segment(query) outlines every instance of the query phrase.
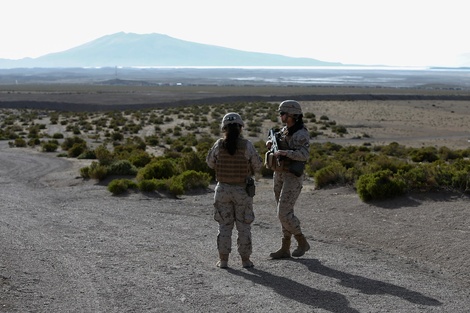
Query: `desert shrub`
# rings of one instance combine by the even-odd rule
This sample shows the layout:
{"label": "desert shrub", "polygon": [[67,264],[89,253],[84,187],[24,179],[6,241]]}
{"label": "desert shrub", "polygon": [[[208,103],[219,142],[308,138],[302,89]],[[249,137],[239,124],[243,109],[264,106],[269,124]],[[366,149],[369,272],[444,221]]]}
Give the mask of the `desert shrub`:
{"label": "desert shrub", "polygon": [[18,138],[15,138],[14,142],[14,146],[17,147],[26,147],[27,145],[26,141],[22,138],[20,137],[16,137]]}
{"label": "desert shrub", "polygon": [[323,168],[322,168],[315,172],[314,177],[315,185],[317,188],[321,188],[331,184],[343,184],[348,181],[347,176],[347,172],[346,168],[342,166],[339,162],[335,162]]}
{"label": "desert shrub", "polygon": [[307,175],[313,177],[315,174],[315,172],[327,166],[328,164],[328,160],[324,158],[318,157],[314,157],[316,158],[310,158],[308,162],[306,163],[306,167],[305,171]]}
{"label": "desert shrub", "polygon": [[439,160],[435,162],[428,166],[432,166],[432,174],[433,174],[436,185],[441,186],[451,187],[452,185],[452,179],[457,170],[457,168],[450,164],[442,160]]}
{"label": "desert shrub", "polygon": [[90,178],[89,174],[90,168],[91,167],[88,166],[80,168],[80,176],[85,179]]}
{"label": "desert shrub", "polygon": [[211,178],[210,174],[193,170],[188,170],[190,171],[185,171],[174,178],[176,180],[177,180],[181,181],[184,191],[187,191],[192,189],[201,188],[207,188],[209,185]]}
{"label": "desert shrub", "polygon": [[49,142],[45,142],[41,143],[42,151],[45,152],[55,152],[59,148],[59,144],[55,141],[47,141]]}
{"label": "desert shrub", "polygon": [[172,177],[167,180],[166,188],[172,195],[176,196],[184,194],[185,189],[184,188],[183,181],[180,179],[175,178],[177,177]]}
{"label": "desert shrub", "polygon": [[118,132],[113,132],[111,135],[111,139],[115,141],[120,141],[124,139],[124,135],[122,133]]}
{"label": "desert shrub", "polygon": [[159,143],[159,137],[156,136],[156,135],[152,135],[150,136],[146,136],[145,139],[145,143],[150,146],[157,146]]}
{"label": "desert shrub", "polygon": [[77,159],[96,159],[96,155],[94,150],[88,150],[88,149],[86,150],[78,156],[77,155]]}
{"label": "desert shrub", "polygon": [[396,142],[393,142],[386,146],[383,146],[375,147],[377,151],[381,153],[390,156],[406,158],[408,154],[408,150],[405,146],[401,145]]}
{"label": "desert shrub", "polygon": [[86,144],[85,140],[77,136],[73,136],[75,137],[71,137],[65,138],[65,139],[61,145],[62,150],[67,151],[73,147],[75,143],[76,144]]}
{"label": "desert shrub", "polygon": [[121,194],[125,193],[128,189],[133,189],[137,188],[137,184],[131,180],[129,179],[114,179],[109,183],[107,187],[108,191],[109,191],[115,195]]}
{"label": "desert shrub", "polygon": [[181,171],[182,172],[192,170],[204,172],[210,172],[210,169],[205,161],[205,155],[200,154],[193,151],[190,151],[190,152],[183,154],[180,161]]}
{"label": "desert shrub", "polygon": [[435,177],[432,172],[432,167],[428,165],[419,165],[414,167],[408,171],[404,172],[400,172],[400,175],[405,179],[408,189],[426,191],[438,187]]}
{"label": "desert shrub", "polygon": [[12,130],[9,129],[3,130],[0,128],[0,138],[4,138],[1,140],[5,140],[8,139],[13,140],[19,137],[19,135]]}
{"label": "desert shrub", "polygon": [[146,179],[139,181],[138,184],[137,183],[139,190],[143,192],[152,192],[158,189],[159,186],[158,181],[157,179]]}
{"label": "desert shrub", "polygon": [[443,146],[445,147],[440,147],[438,151],[439,157],[441,159],[445,161],[458,159],[459,158],[461,157],[458,152],[452,150],[447,147]]}
{"label": "desert shrub", "polygon": [[369,174],[362,175],[356,182],[356,186],[359,197],[364,201],[376,200],[380,200],[394,197],[400,195],[404,193],[406,189],[406,183],[402,179],[398,177],[394,177],[393,173],[389,170],[383,170],[378,172]]}
{"label": "desert shrub", "polygon": [[32,138],[28,141],[27,145],[31,147],[35,147],[36,145],[40,145],[41,143],[40,139],[37,136],[36,138]]}
{"label": "desert shrub", "polygon": [[318,149],[323,150],[325,154],[331,155],[339,151],[343,148],[341,145],[334,143],[331,142],[327,142],[322,145],[316,145],[315,147]]}
{"label": "desert shrub", "polygon": [[143,167],[152,161],[152,156],[148,153],[144,151],[138,150],[136,150],[132,152],[128,159],[133,165],[139,168]]}
{"label": "desert shrub", "polygon": [[437,149],[434,147],[426,147],[418,149],[413,149],[410,154],[411,154],[411,160],[414,162],[433,162],[439,159],[437,152]]}
{"label": "desert shrub", "polygon": [[89,167],[88,174],[89,177],[95,179],[100,180],[100,181],[107,177],[108,175],[108,169],[106,166],[102,165],[95,161],[93,161]]}
{"label": "desert shrub", "polygon": [[35,125],[31,127],[30,126],[27,137],[30,138],[37,138],[39,135],[39,126],[37,125]]}
{"label": "desert shrub", "polygon": [[316,118],[315,114],[311,112],[305,112],[304,117],[306,119],[312,119]]}
{"label": "desert shrub", "polygon": [[337,133],[335,134],[343,135],[348,133],[348,132],[345,126],[339,125],[337,125],[332,127],[332,132]]}
{"label": "desert shrub", "polygon": [[52,138],[57,139],[63,139],[64,137],[65,136],[61,133],[54,133],[52,136]]}
{"label": "desert shrub", "polygon": [[158,179],[171,177],[177,174],[177,170],[174,162],[168,159],[157,159],[139,170],[137,174],[137,180],[157,178]]}
{"label": "desert shrub", "polygon": [[368,163],[363,169],[364,173],[372,173],[377,172],[383,170],[389,170],[394,173],[396,173],[400,170],[408,171],[412,166],[405,161],[394,157],[388,157],[384,155],[378,155],[370,159],[367,159]]}
{"label": "desert shrub", "polygon": [[132,164],[129,160],[119,160],[112,163],[108,166],[108,175],[130,175],[134,176],[136,175],[138,170],[137,170],[136,166]]}
{"label": "desert shrub", "polygon": [[99,145],[101,146],[96,147],[94,151],[95,151],[95,155],[97,160],[98,160],[101,165],[107,165],[111,164],[114,160],[114,156],[112,152],[107,149],[104,145]]}
{"label": "desert shrub", "polygon": [[467,193],[470,191],[470,172],[467,170],[457,170],[452,177],[452,187],[453,187]]}
{"label": "desert shrub", "polygon": [[77,157],[81,154],[85,152],[87,150],[87,146],[85,142],[81,142],[83,143],[74,143],[72,147],[66,151],[69,157]]}

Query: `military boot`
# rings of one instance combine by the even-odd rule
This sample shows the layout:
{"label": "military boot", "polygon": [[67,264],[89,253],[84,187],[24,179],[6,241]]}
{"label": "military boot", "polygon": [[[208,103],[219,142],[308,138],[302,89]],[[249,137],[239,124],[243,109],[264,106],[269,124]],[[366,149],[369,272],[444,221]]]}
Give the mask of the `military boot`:
{"label": "military boot", "polygon": [[302,234],[298,234],[300,235],[295,235],[295,239],[296,239],[298,243],[298,247],[293,251],[292,256],[297,257],[299,257],[305,254],[310,248],[310,246],[307,241],[304,235]]}
{"label": "military boot", "polygon": [[290,237],[283,237],[282,240],[282,244],[280,249],[275,252],[271,253],[270,256],[272,259],[276,259],[289,258],[291,257],[290,251],[291,239]]}
{"label": "military boot", "polygon": [[254,264],[250,261],[250,257],[248,256],[241,256],[242,262],[243,269],[244,268],[250,268],[254,267]]}
{"label": "military boot", "polygon": [[228,268],[228,262],[229,254],[225,254],[219,253],[219,258],[220,260],[216,263],[217,267],[225,269],[226,268]]}

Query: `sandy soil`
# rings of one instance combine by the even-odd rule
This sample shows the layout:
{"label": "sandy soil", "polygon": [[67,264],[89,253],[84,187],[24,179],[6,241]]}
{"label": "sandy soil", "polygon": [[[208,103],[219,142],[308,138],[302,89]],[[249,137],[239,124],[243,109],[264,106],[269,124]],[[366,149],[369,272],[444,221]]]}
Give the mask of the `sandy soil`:
{"label": "sandy soil", "polygon": [[[307,112],[313,112],[318,116],[325,115],[330,119],[346,127],[349,133],[344,139],[335,141],[345,144],[360,144],[366,142],[376,145],[382,145],[397,142],[404,145],[417,147],[424,146],[434,146],[438,147],[445,146],[452,149],[468,149],[470,145],[470,132],[468,126],[470,122],[469,102],[465,101],[451,101],[437,100],[415,101],[406,100],[402,101],[376,101],[323,101],[302,103]],[[351,138],[361,138],[361,140],[351,140]],[[367,134],[369,138],[363,136]]]}
{"label": "sandy soil", "polygon": [[[280,245],[280,228],[276,217],[270,179],[258,180],[255,201],[256,220],[253,225],[254,269],[243,269],[237,253],[232,253],[227,271],[216,268],[217,252],[215,244],[217,225],[212,218],[213,185],[207,190],[172,199],[160,194],[134,193],[117,197],[111,195],[104,184],[78,178],[78,171],[86,161],[68,160],[30,150],[8,147],[7,142],[0,142],[0,293],[0,312],[338,312],[467,312],[470,304],[470,216],[468,196],[452,193],[410,194],[390,201],[363,203],[354,191],[345,187],[316,190],[312,181],[307,179],[295,209],[313,249],[300,259],[273,261],[267,256]],[[367,133],[371,138],[353,139],[334,139],[344,143],[392,142],[415,145],[438,145],[442,143],[454,148],[468,148],[467,136],[468,110],[464,102],[377,102],[312,102],[303,104],[318,116],[324,114],[360,134]]]}

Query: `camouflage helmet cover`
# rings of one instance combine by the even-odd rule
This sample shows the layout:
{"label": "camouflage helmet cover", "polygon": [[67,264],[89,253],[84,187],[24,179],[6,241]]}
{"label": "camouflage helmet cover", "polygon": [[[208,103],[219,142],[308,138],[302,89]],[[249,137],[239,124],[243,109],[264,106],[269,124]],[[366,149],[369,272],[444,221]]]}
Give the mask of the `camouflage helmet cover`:
{"label": "camouflage helmet cover", "polygon": [[235,123],[241,125],[239,126],[244,126],[244,123],[241,117],[238,113],[230,112],[225,115],[222,120],[221,127],[222,129],[228,125],[231,124]]}
{"label": "camouflage helmet cover", "polygon": [[302,110],[300,105],[297,101],[293,100],[286,100],[280,103],[278,111],[281,112],[285,112],[292,115],[303,115]]}

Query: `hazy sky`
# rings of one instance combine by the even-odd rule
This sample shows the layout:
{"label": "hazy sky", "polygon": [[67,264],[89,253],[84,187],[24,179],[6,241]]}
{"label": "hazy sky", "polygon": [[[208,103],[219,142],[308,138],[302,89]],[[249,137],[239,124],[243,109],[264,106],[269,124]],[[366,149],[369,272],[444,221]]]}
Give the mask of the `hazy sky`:
{"label": "hazy sky", "polygon": [[0,24],[0,58],[17,59],[25,57],[36,57],[69,49],[106,35],[121,32],[144,34],[153,33],[165,34],[178,39],[242,50],[278,54],[295,57],[306,57],[327,61],[351,64],[377,64],[401,66],[459,66],[459,55],[470,52],[470,21],[465,0],[293,0],[287,1],[265,0],[130,0],[2,0]]}

